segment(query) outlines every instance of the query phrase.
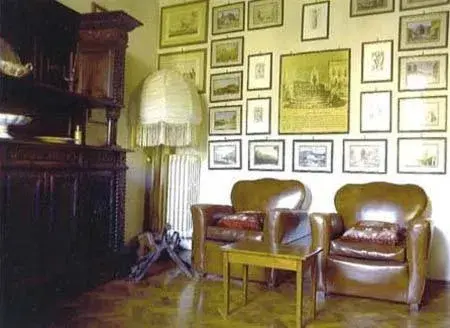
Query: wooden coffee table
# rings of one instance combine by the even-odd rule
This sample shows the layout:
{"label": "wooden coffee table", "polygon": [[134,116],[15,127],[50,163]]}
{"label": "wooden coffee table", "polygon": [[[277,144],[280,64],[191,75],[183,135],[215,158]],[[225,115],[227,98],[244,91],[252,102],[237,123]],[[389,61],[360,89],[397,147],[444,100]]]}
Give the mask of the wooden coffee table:
{"label": "wooden coffee table", "polygon": [[230,313],[230,264],[234,263],[243,265],[243,292],[244,306],[247,302],[248,276],[248,266],[252,265],[278,269],[291,270],[296,272],[296,313],[297,323],[296,327],[302,327],[303,280],[303,269],[305,265],[310,264],[311,268],[312,298],[312,317],[315,318],[316,312],[317,267],[317,255],[322,251],[322,247],[311,251],[306,247],[299,247],[283,245],[274,245],[262,242],[245,240],[230,244],[222,247],[223,253],[223,275],[224,297],[224,307],[223,311],[219,310],[225,318]]}

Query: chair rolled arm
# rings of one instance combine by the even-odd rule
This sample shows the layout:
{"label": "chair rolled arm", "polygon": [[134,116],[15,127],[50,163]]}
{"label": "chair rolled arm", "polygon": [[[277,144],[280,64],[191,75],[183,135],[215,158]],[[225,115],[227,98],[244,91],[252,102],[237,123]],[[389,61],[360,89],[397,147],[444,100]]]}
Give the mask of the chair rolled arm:
{"label": "chair rolled arm", "polygon": [[264,225],[264,241],[267,241],[271,243],[289,243],[297,239],[301,238],[301,224],[302,220],[307,220],[309,212],[301,210],[279,209],[272,209],[266,214]]}
{"label": "chair rolled arm", "polygon": [[427,219],[421,218],[417,218],[408,222],[407,226],[406,245],[407,257],[410,281],[409,279],[408,304],[419,304],[422,298],[425,286],[428,262],[430,248],[431,232],[431,222]]}
{"label": "chair rolled arm", "polygon": [[329,253],[329,249],[330,241],[341,235],[344,231],[344,225],[341,216],[336,213],[312,213],[309,215],[311,228],[311,235],[312,239],[311,244],[312,249],[322,248],[323,250],[318,256],[318,291],[326,291],[325,279],[326,259]]}
{"label": "chair rolled arm", "polygon": [[191,211],[193,223],[192,255],[192,262],[194,269],[198,272],[202,273],[206,272],[205,245],[207,227],[213,224],[215,220],[215,215],[222,214],[232,214],[234,211],[231,205],[198,204],[195,204],[191,206]]}

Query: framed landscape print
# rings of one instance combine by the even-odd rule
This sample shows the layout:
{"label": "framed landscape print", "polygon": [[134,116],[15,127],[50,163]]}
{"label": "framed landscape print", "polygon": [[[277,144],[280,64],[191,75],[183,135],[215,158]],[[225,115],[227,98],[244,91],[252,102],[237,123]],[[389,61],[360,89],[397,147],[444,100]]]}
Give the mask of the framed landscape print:
{"label": "framed landscape print", "polygon": [[279,134],[292,134],[347,133],[349,129],[350,49],[336,49],[323,51],[292,54],[281,56],[279,99]]}
{"label": "framed landscape print", "polygon": [[250,0],[248,3],[248,30],[251,30],[265,28],[281,26],[283,25],[284,5],[284,0]]}
{"label": "framed landscape print", "polygon": [[196,50],[162,54],[158,55],[158,69],[171,69],[179,72],[186,78],[195,84],[200,92],[205,92],[206,68],[206,49],[200,49]]}
{"label": "framed landscape print", "polygon": [[209,135],[241,135],[241,129],[242,105],[236,105],[234,106],[225,106],[209,107]]}
{"label": "framed landscape print", "polygon": [[384,41],[366,42],[362,42],[362,57],[361,61],[362,65],[361,70],[361,83],[386,82],[392,81],[393,77],[393,40],[382,40]]}
{"label": "framed landscape print", "polygon": [[449,4],[450,0],[400,0],[400,10],[406,10],[422,8],[440,5]]}
{"label": "framed landscape print", "polygon": [[329,9],[330,1],[323,1],[314,3],[304,4],[302,8],[302,22],[301,41],[318,40],[323,39],[327,39],[329,34]]}
{"label": "framed landscape print", "polygon": [[442,137],[436,138],[398,138],[398,147],[397,170],[398,173],[433,174],[446,174],[446,138]]}
{"label": "framed landscape print", "polygon": [[207,41],[208,21],[208,0],[198,1],[163,7],[162,6],[161,11],[160,38],[160,48],[170,47],[183,45],[204,43]]}
{"label": "framed landscape print", "polygon": [[241,140],[213,140],[208,142],[208,167],[210,170],[227,169],[241,169],[242,165],[242,161]]}
{"label": "framed landscape print", "polygon": [[235,38],[229,38],[211,41],[211,68],[226,67],[243,65],[243,57],[244,37],[237,37]]}
{"label": "framed landscape print", "polygon": [[252,170],[267,171],[284,171],[284,140],[249,140],[249,144],[248,149],[249,153],[248,156],[249,166],[248,168],[251,172]]}
{"label": "framed landscape print", "polygon": [[436,12],[400,17],[399,30],[399,50],[411,50],[435,48],[443,48],[447,47],[448,41],[448,11],[444,11],[442,12]]}
{"label": "framed landscape print", "polygon": [[395,0],[350,0],[350,17],[378,14],[393,12],[395,9]]}
{"label": "framed landscape print", "polygon": [[228,4],[217,6],[212,8],[212,35],[242,31],[244,30],[245,8],[245,2],[238,2],[236,3]]}
{"label": "framed landscape print", "polygon": [[253,98],[247,99],[246,122],[246,134],[250,135],[253,134],[270,134],[271,130],[271,100],[270,96],[265,98]]}
{"label": "framed landscape print", "polygon": [[343,172],[354,173],[372,173],[383,174],[387,172],[387,139],[368,139],[354,140],[348,139],[343,141]]}
{"label": "framed landscape print", "polygon": [[248,56],[248,63],[247,86],[247,90],[264,90],[272,88],[272,53],[264,53],[262,54],[254,54]]}
{"label": "framed landscape print", "polygon": [[399,91],[437,90],[447,89],[448,56],[445,52],[441,54],[423,55],[399,57]]}
{"label": "framed landscape print", "polygon": [[242,100],[242,81],[243,71],[237,71],[235,72],[226,73],[210,74],[210,102],[230,101],[235,100]]}
{"label": "framed landscape print", "polygon": [[447,96],[429,96],[425,97],[401,98],[398,99],[398,132],[445,132],[447,129]]}
{"label": "framed landscape print", "polygon": [[391,91],[375,91],[373,92],[361,92],[360,101],[360,132],[391,132],[391,115],[392,93]]}
{"label": "framed landscape print", "polygon": [[293,140],[293,163],[292,170],[295,172],[307,172],[328,173],[332,173],[333,169],[333,140]]}

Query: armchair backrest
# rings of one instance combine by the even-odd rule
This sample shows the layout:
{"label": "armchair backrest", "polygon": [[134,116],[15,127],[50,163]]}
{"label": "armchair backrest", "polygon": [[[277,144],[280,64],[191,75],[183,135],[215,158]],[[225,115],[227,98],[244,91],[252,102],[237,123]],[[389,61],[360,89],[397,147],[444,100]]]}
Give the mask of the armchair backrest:
{"label": "armchair backrest", "polygon": [[265,211],[276,208],[293,209],[302,209],[307,205],[305,200],[308,200],[306,187],[300,181],[294,180],[282,180],[269,178],[254,180],[240,180],[234,184],[231,193],[231,200],[233,208],[236,212],[245,211]]}
{"label": "armchair backrest", "polygon": [[428,198],[424,190],[419,186],[412,184],[396,184],[385,182],[373,182],[362,184],[347,184],[343,186],[336,192],[334,201],[337,212],[341,215],[344,222],[345,230],[352,226],[356,221],[363,220],[372,220],[383,221],[405,225],[407,221],[413,219],[422,215],[427,208],[428,202]]}

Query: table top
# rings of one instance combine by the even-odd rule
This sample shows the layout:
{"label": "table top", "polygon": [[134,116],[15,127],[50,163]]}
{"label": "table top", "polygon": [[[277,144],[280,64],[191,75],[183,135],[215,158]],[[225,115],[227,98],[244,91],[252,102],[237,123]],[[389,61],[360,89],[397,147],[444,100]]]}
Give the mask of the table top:
{"label": "table top", "polygon": [[322,248],[311,250],[309,246],[274,244],[266,243],[258,241],[247,240],[243,240],[230,244],[221,247],[222,251],[227,252],[232,252],[260,255],[261,253],[272,256],[282,258],[299,259],[304,259],[317,254],[321,252]]}

